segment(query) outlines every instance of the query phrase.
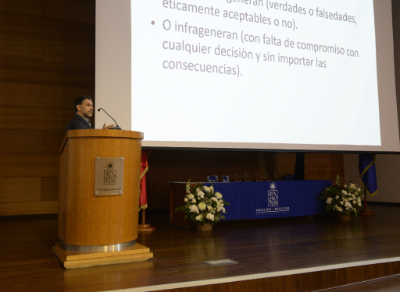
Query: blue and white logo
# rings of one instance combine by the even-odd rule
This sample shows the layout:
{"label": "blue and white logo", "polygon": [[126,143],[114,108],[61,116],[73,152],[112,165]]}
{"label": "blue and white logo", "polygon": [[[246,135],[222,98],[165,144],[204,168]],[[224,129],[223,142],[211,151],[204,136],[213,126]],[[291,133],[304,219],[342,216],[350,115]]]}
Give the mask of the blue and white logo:
{"label": "blue and white logo", "polygon": [[275,182],[271,182],[270,185],[270,190],[268,190],[268,207],[277,207],[278,205],[278,194],[277,185]]}

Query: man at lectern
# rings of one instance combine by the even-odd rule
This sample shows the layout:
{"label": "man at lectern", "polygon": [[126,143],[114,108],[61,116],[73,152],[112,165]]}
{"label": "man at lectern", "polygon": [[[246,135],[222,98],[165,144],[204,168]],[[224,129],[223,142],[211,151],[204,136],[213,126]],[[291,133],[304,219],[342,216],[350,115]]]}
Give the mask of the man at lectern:
{"label": "man at lectern", "polygon": [[[87,95],[83,95],[78,97],[77,97],[74,104],[75,106],[76,114],[74,118],[72,119],[68,125],[67,130],[84,129],[92,129],[91,122],[90,118],[92,117],[94,108],[93,105],[93,101],[91,97]],[[102,128],[104,129],[111,128],[115,127],[115,125],[113,124],[106,126],[106,124],[104,124]]]}

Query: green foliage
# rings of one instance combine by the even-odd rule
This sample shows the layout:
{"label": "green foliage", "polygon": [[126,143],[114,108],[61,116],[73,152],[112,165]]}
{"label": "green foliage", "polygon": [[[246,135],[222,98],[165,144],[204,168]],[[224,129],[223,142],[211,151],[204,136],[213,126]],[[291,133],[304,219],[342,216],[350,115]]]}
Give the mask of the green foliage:
{"label": "green foliage", "polygon": [[189,180],[186,185],[186,195],[184,199],[185,205],[176,208],[175,212],[180,211],[184,211],[186,215],[185,214],[185,219],[191,222],[197,222],[214,224],[219,222],[222,219],[226,218],[222,215],[226,213],[225,206],[230,204],[224,200],[222,195],[218,192],[214,192],[214,188],[213,185],[210,187],[205,186],[200,183],[194,184],[196,185],[191,185]]}
{"label": "green foliage", "polygon": [[362,207],[361,200],[361,189],[356,185],[350,182],[350,185],[342,184],[340,177],[337,174],[336,184],[331,186],[324,189],[321,196],[319,198],[325,201],[326,205],[327,213],[348,214],[353,214],[357,216],[359,212]]}

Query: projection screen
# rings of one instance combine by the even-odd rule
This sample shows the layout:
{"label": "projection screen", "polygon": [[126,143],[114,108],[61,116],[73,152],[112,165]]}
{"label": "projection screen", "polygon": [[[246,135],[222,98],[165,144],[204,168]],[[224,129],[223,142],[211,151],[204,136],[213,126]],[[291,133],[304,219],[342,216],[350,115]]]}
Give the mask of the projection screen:
{"label": "projection screen", "polygon": [[[268,0],[165,0],[151,1],[129,0],[96,0],[96,70],[95,107],[104,109],[113,116],[124,130],[141,131],[145,133],[144,147],[287,150],[400,152],[398,119],[395,86],[391,0],[325,0],[272,1]],[[96,117],[96,128],[111,120],[101,111]]]}

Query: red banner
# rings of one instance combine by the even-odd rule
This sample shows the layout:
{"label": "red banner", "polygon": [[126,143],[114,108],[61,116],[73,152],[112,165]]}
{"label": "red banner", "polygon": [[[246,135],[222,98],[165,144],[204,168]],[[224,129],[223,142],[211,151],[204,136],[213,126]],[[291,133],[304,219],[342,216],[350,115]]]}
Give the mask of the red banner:
{"label": "red banner", "polygon": [[141,167],[140,186],[139,206],[139,208],[144,209],[148,208],[147,207],[147,197],[146,180],[146,176],[145,176],[148,170],[148,154],[146,150],[142,150],[141,157]]}

